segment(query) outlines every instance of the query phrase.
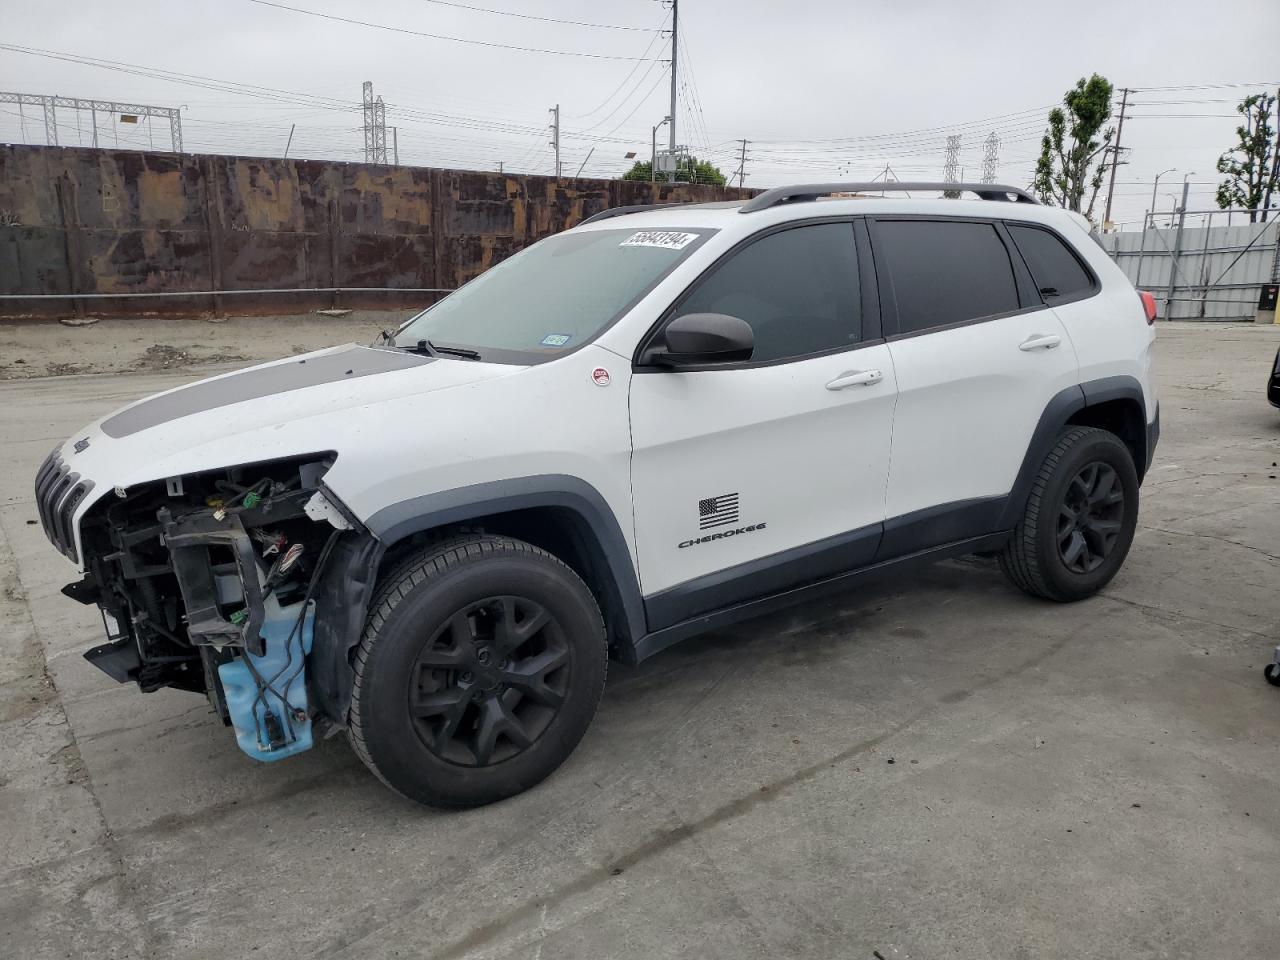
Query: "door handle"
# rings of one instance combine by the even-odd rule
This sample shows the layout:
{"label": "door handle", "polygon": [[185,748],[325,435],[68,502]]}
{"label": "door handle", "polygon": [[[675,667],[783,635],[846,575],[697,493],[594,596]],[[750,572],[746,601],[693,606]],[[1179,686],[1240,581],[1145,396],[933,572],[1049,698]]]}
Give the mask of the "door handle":
{"label": "door handle", "polygon": [[1019,349],[1025,352],[1029,352],[1037,350],[1047,350],[1056,348],[1061,345],[1061,338],[1056,335],[1042,335],[1034,334],[1019,344]]}
{"label": "door handle", "polygon": [[869,386],[878,383],[884,378],[881,370],[868,370],[866,371],[853,371],[844,373],[826,384],[826,389],[833,391],[856,385]]}

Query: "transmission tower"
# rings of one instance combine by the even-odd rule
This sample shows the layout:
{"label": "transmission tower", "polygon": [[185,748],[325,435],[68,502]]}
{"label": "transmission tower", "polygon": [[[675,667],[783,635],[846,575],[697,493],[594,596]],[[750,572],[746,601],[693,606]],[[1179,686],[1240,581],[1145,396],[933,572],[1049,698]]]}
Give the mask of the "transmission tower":
{"label": "transmission tower", "polygon": [[957,182],[959,166],[959,153],[961,145],[961,137],[957,135],[947,136],[944,170],[943,178],[945,182],[952,183]]}
{"label": "transmission tower", "polygon": [[105,113],[114,123],[137,124],[140,118],[155,118],[169,120],[172,150],[176,153],[183,152],[181,117],[180,109],[151,105],[0,91],[0,103],[13,103],[18,105],[20,119],[23,104],[41,107],[43,111],[46,144],[59,146],[57,108],[75,110],[78,128],[80,112],[88,112],[91,126],[91,146],[99,147],[99,117]]}
{"label": "transmission tower", "polygon": [[[947,136],[943,180],[947,183],[958,183],[959,165],[959,155],[961,144],[961,137],[957,135]],[[953,198],[960,196],[954,191],[944,191],[945,196]]]}
{"label": "transmission tower", "polygon": [[386,126],[385,119],[385,106],[380,96],[375,98],[373,94],[373,86],[371,81],[365,81],[363,85],[363,106],[365,159],[367,163],[387,164]]}
{"label": "transmission tower", "polygon": [[995,183],[1000,139],[994,130],[984,142],[984,151],[982,179],[982,183]]}

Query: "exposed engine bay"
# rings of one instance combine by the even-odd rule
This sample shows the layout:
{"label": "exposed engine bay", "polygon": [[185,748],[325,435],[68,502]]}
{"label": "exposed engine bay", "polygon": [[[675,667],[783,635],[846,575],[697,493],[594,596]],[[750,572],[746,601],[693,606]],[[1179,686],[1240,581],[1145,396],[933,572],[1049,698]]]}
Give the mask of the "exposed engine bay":
{"label": "exposed engine bay", "polygon": [[318,581],[338,540],[356,524],[322,488],[321,479],[333,462],[333,455],[317,455],[175,477],[108,493],[85,514],[80,525],[87,576],[62,591],[73,599],[101,607],[108,640],[84,656],[118,681],[135,681],[144,692],[166,687],[205,693],[222,720],[234,727],[241,749],[257,759],[279,759],[309,748],[315,707],[309,701],[306,665],[315,634]]}

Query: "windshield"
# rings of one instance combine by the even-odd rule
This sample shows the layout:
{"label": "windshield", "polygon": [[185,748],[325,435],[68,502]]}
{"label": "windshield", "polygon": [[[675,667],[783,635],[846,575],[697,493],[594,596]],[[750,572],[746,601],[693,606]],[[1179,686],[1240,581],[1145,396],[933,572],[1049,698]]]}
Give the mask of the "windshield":
{"label": "windshield", "polygon": [[412,348],[426,339],[433,348],[463,348],[476,352],[485,361],[529,363],[552,358],[577,349],[618,318],[715,231],[711,230],[649,230],[619,229],[560,234],[543,240],[502,262],[408,322],[395,336],[395,345]]}

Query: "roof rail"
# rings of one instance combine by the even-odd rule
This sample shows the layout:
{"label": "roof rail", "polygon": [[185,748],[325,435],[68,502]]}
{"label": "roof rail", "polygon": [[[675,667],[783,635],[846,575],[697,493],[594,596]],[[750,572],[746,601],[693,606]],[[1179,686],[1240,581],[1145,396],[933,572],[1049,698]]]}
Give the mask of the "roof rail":
{"label": "roof rail", "polygon": [[635,204],[606,209],[582,220],[576,226],[580,226],[619,216],[651,210],[658,206],[676,206],[682,204]]}
{"label": "roof rail", "polygon": [[970,192],[985,200],[1009,201],[1034,204],[1039,202],[1024,189],[1003,184],[927,182],[842,182],[838,183],[804,184],[769,189],[744,203],[739,210],[743,215],[786,203],[810,201],[836,193],[869,193],[918,191],[923,192]]}

